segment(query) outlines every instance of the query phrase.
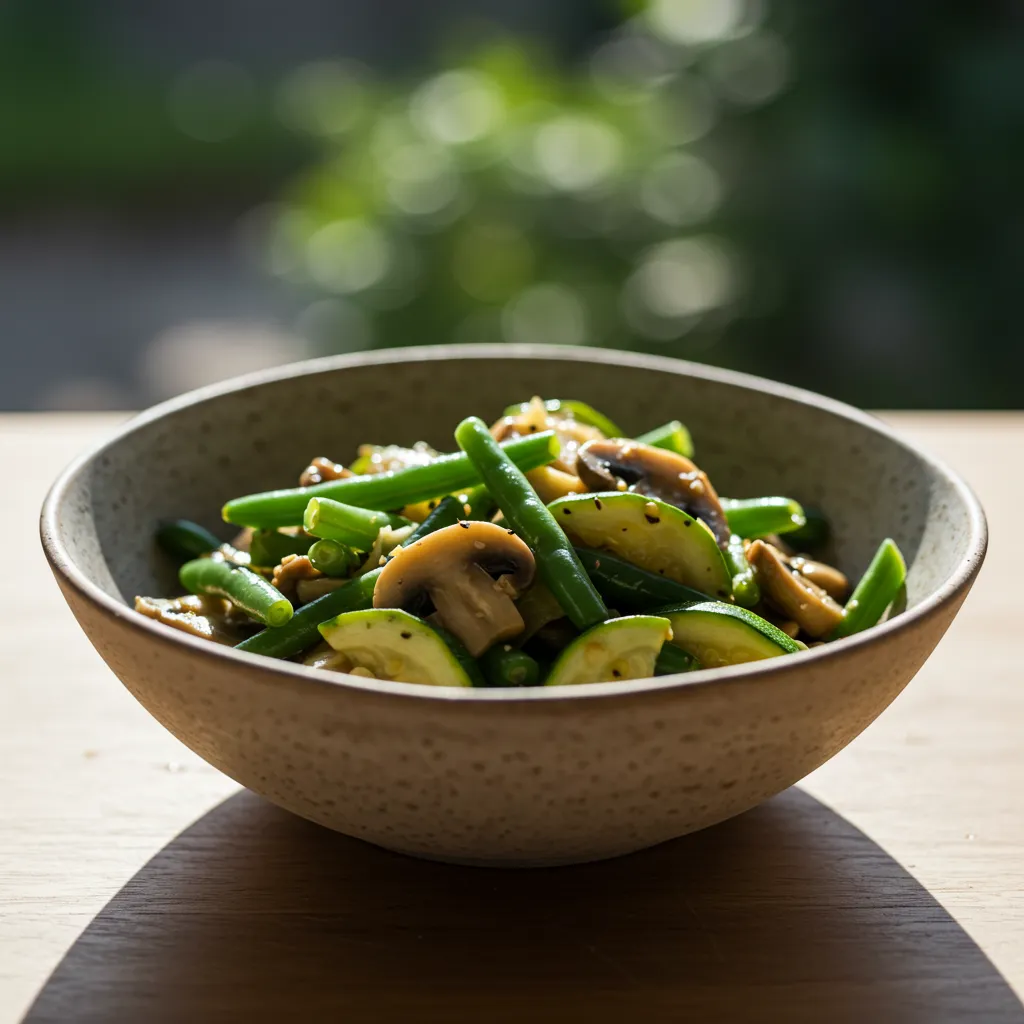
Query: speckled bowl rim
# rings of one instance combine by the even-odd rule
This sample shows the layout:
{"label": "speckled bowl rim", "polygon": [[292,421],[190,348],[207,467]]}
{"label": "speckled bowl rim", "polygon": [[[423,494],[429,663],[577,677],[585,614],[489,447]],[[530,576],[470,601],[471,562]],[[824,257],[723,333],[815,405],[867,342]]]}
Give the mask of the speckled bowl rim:
{"label": "speckled bowl rim", "polygon": [[[979,501],[964,480],[942,462],[898,434],[878,418],[849,405],[809,391],[743,373],[670,358],[598,348],[521,345],[474,344],[389,349],[313,359],[244,375],[192,391],[148,409],[122,425],[113,435],[84,452],[63,471],[51,487],[41,510],[40,533],[44,551],[53,571],[84,598],[153,643],[183,646],[214,667],[224,659],[261,673],[308,686],[332,687],[396,698],[479,703],[528,704],[538,701],[566,701],[638,697],[649,692],[721,686],[756,678],[765,680],[796,667],[794,659],[807,666],[852,655],[889,635],[907,631],[955,599],[970,586],[981,567],[987,547],[987,522]],[[333,673],[217,645],[150,620],[104,592],[77,567],[60,540],[56,525],[71,483],[93,460],[134,432],[164,417],[217,397],[271,382],[346,368],[461,358],[579,361],[642,369],[747,388],[814,407],[860,424],[889,439],[927,465],[953,487],[968,512],[970,536],[965,555],[942,584],[917,605],[889,621],[858,634],[790,656],[649,679],[557,687],[473,689],[380,681]]]}

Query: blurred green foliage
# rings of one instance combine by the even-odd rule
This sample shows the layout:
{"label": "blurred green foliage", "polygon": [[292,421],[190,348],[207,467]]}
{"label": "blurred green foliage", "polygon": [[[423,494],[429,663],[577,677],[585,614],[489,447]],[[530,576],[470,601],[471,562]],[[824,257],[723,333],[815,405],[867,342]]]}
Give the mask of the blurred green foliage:
{"label": "blurred green foliage", "polygon": [[282,98],[294,124],[320,140],[323,157],[289,189],[271,235],[270,264],[275,273],[325,296],[313,306],[307,326],[326,347],[413,345],[431,341],[511,341],[703,350],[744,304],[742,256],[715,226],[725,187],[720,173],[699,146],[721,119],[768,101],[785,85],[786,57],[780,41],[745,15],[743,5],[660,0],[631,19],[576,70],[561,69],[528,43],[507,39],[491,43],[403,90],[373,79],[365,69],[343,63],[309,65],[287,82]]}
{"label": "blurred green foliage", "polygon": [[[342,58],[298,66],[280,81],[282,64],[247,62],[254,52],[276,53],[275,39],[231,51],[232,36],[210,54],[182,34],[175,61],[152,67],[116,30],[124,10],[111,0],[14,0],[0,7],[0,202],[6,212],[79,204],[118,214],[127,206],[239,212],[276,195],[245,227],[267,223],[266,264],[306,306],[298,327],[327,350],[449,341],[533,340],[646,349],[761,373],[869,406],[1019,406],[1024,356],[1018,329],[1024,229],[1024,19],[1004,0],[978,0],[970,5],[888,0],[623,0],[622,22],[577,61],[551,55],[535,40],[496,37],[467,49],[462,26],[431,13],[449,46],[439,70],[410,82]],[[587,39],[615,5],[578,3],[563,20]],[[395,51],[395,65],[418,67],[426,44],[417,33]],[[393,7],[380,4],[362,31],[379,40]],[[338,53],[352,53],[355,43],[338,30]],[[259,37],[258,18],[250,11],[244,23]]]}

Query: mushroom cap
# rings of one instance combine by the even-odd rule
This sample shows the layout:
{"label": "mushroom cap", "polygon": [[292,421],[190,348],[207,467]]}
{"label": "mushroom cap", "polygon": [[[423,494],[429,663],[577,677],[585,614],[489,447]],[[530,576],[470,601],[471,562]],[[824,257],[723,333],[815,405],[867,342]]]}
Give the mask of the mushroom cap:
{"label": "mushroom cap", "polygon": [[507,585],[518,594],[529,586],[534,577],[535,563],[531,550],[514,532],[504,527],[484,521],[461,521],[456,524],[431,533],[410,545],[396,550],[392,558],[383,568],[375,584],[373,602],[375,607],[402,608],[409,610],[427,597],[435,586],[441,586],[446,576],[462,570],[468,565],[475,565],[492,576],[508,576]]}
{"label": "mushroom cap", "polygon": [[576,464],[577,473],[591,491],[610,491],[626,489],[664,501],[703,521],[711,530],[720,548],[727,548],[730,535],[727,519],[716,492],[705,473],[689,459],[674,452],[627,439],[591,440],[578,448]]}

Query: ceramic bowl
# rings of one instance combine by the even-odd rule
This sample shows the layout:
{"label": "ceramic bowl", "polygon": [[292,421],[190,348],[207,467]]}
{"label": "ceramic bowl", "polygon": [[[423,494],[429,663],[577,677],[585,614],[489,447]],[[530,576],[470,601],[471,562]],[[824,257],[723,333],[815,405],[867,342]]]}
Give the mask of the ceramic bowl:
{"label": "ceramic bowl", "polygon": [[[985,516],[958,476],[865,413],[816,395],[743,375],[667,359],[608,351],[543,347],[463,346],[384,351],[314,361],[242,378],[173,400],[139,416],[64,472],[48,496],[42,515],[43,545],[65,598],[96,649],[133,695],[170,731],[216,768],[282,807],[332,829],[408,854],[462,863],[519,866],[591,861],[634,851],[720,822],[787,788],[842,749],[888,705],[918,671],[956,614],[980,567],[986,546]],[[822,508],[833,524],[837,563],[856,578],[883,537],[894,536],[909,562],[907,610],[880,626],[837,643],[758,663],[643,681],[528,690],[457,690],[362,679],[233,651],[183,634],[135,614],[132,597],[178,593],[172,569],[150,541],[158,518],[190,517],[228,536],[217,515],[227,497],[294,483],[315,454],[348,460],[359,442],[428,443],[451,450],[453,426],[471,412],[492,420],[509,403],[535,394],[588,400],[633,433],[681,417],[695,436],[699,462],[723,494],[736,497],[784,493]]]}

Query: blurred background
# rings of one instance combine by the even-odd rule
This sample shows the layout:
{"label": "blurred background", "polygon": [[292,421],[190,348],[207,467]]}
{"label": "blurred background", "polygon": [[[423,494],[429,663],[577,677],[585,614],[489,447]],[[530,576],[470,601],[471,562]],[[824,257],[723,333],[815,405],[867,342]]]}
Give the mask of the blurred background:
{"label": "blurred background", "polygon": [[951,4],[906,0],[431,0],[303,0],[258,4],[236,0],[7,0],[0,8],[0,409],[137,408],[222,377],[310,355],[439,342],[530,341],[644,350],[751,371],[873,407],[1021,407],[1019,319],[1024,284],[1024,6],[1006,0]]}

